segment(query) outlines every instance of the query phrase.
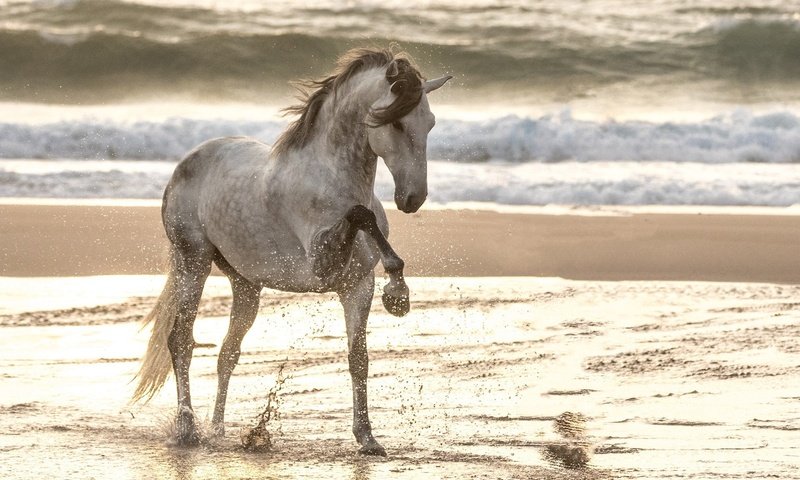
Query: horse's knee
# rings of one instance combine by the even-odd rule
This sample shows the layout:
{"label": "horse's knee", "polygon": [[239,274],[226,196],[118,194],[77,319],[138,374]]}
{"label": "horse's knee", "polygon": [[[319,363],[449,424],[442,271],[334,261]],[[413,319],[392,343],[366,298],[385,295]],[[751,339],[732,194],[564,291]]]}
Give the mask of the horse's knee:
{"label": "horse's knee", "polygon": [[354,227],[361,229],[367,229],[377,226],[377,222],[376,217],[373,211],[362,205],[356,205],[351,207],[345,217]]}

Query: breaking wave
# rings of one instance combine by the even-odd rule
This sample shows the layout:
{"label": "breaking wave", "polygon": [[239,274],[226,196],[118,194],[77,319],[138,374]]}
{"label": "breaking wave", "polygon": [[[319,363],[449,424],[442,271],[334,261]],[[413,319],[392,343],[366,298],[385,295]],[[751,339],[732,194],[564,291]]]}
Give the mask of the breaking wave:
{"label": "breaking wave", "polygon": [[[510,165],[490,163],[467,164],[433,161],[429,163],[429,200],[435,202],[490,202],[509,205],[539,205],[558,204],[581,205],[702,205],[791,206],[800,203],[800,171],[794,165],[778,164],[710,164],[655,162],[595,162],[585,163],[567,162],[551,164],[531,163]],[[99,162],[46,160],[42,161],[4,161],[0,170],[0,197],[99,198],[160,199],[174,167],[174,162]],[[388,171],[381,166],[376,179],[376,193],[382,201],[393,200],[393,181]]]}
{"label": "breaking wave", "polygon": [[[638,205],[647,204],[680,205],[746,205],[791,206],[800,202],[800,118],[789,111],[757,115],[744,110],[694,123],[652,123],[639,121],[597,122],[575,119],[566,111],[537,118],[507,117],[479,122],[441,119],[429,137],[429,199],[438,202],[472,201],[522,205],[570,204]],[[271,143],[286,125],[280,121],[247,121],[174,118],[159,122],[115,122],[88,120],[41,124],[3,123],[0,127],[0,197],[106,198],[160,198],[177,159],[199,143],[215,136],[249,135]],[[376,191],[382,200],[393,199],[393,179],[382,166],[376,181]]]}
{"label": "breaking wave", "polygon": [[[571,161],[584,162],[608,161],[723,163],[800,163],[800,117],[787,111],[758,114],[743,110],[693,123],[628,121],[587,121],[574,118],[568,111],[536,118],[506,117],[484,121],[440,120],[429,136],[428,158],[462,163],[495,161],[517,163],[535,162],[546,163]],[[0,158],[69,159],[177,160],[197,144],[214,137],[245,134],[271,144],[286,125],[280,121],[249,121],[172,118],[161,122],[112,122],[101,120],[68,121],[45,124],[0,123]]]}
{"label": "breaking wave", "polygon": [[[588,95],[594,88],[618,82],[634,85],[658,77],[691,85],[702,79],[749,82],[765,80],[796,85],[800,71],[800,24],[791,8],[688,9],[679,1],[661,17],[650,12],[622,20],[615,18],[599,30],[569,10],[491,4],[459,7],[447,2],[425,2],[425,19],[394,5],[294,7],[266,4],[249,11],[245,8],[207,8],[113,0],[79,0],[75,1],[11,3],[0,10],[0,100],[70,103],[89,103],[160,96],[263,102],[264,97],[286,96],[288,80],[324,75],[340,53],[350,47],[399,41],[429,73],[447,71],[457,74],[465,90],[513,85],[517,96],[567,84]],[[601,21],[608,12],[597,12]]]}

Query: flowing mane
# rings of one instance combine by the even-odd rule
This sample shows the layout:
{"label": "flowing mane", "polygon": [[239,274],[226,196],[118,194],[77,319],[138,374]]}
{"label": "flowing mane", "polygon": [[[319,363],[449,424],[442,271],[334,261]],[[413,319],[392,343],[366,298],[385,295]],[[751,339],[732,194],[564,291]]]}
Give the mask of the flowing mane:
{"label": "flowing mane", "polygon": [[322,106],[331,93],[335,94],[338,89],[357,73],[373,68],[385,67],[394,62],[397,67],[396,72],[387,72],[386,79],[392,87],[392,92],[397,95],[396,100],[387,108],[371,112],[369,126],[376,127],[397,121],[416,107],[422,96],[422,78],[418,70],[403,52],[396,54],[387,49],[373,49],[361,48],[348,51],[338,59],[336,68],[331,75],[320,80],[310,80],[299,82],[301,89],[301,104],[285,108],[283,112],[289,115],[299,115],[298,119],[292,122],[273,144],[273,154],[280,154],[294,148],[301,148],[306,145],[313,133],[315,121]]}

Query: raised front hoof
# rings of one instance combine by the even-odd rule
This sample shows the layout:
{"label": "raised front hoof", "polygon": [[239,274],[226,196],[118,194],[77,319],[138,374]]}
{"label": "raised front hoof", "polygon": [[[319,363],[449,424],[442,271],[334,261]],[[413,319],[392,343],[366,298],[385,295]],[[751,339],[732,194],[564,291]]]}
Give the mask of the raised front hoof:
{"label": "raised front hoof", "polygon": [[197,431],[193,412],[187,408],[183,408],[178,414],[176,421],[175,441],[177,446],[186,447],[192,447],[200,444],[200,437]]}
{"label": "raised front hoof", "polygon": [[382,301],[384,306],[389,313],[395,316],[401,317],[406,315],[410,310],[410,303],[408,295],[399,296],[395,296],[388,293],[384,292],[382,296]]}
{"label": "raised front hoof", "polygon": [[386,457],[387,454],[384,448],[376,441],[373,439],[365,443],[358,451],[359,454],[364,455],[375,456],[379,456]]}

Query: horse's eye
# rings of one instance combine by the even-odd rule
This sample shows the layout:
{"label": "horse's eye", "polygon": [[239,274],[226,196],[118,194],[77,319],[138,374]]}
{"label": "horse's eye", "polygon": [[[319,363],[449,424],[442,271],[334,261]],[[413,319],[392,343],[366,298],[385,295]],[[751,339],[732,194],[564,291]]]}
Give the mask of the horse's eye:
{"label": "horse's eye", "polygon": [[403,124],[398,121],[396,121],[392,123],[392,126],[397,130],[402,132],[404,129]]}

